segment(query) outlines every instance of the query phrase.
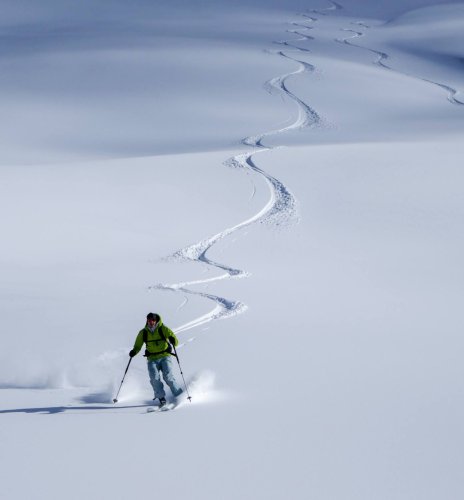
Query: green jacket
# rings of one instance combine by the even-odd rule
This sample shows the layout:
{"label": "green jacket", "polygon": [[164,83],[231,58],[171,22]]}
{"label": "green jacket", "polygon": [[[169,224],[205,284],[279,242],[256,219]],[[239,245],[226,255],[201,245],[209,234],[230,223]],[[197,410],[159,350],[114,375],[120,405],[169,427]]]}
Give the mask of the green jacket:
{"label": "green jacket", "polygon": [[159,358],[170,356],[168,349],[169,347],[168,341],[176,347],[178,344],[178,340],[173,331],[164,325],[161,319],[160,320],[152,333],[146,325],[138,334],[135,341],[133,349],[136,355],[141,349],[144,343],[144,338],[146,335],[146,349],[145,354],[148,360],[161,359]]}

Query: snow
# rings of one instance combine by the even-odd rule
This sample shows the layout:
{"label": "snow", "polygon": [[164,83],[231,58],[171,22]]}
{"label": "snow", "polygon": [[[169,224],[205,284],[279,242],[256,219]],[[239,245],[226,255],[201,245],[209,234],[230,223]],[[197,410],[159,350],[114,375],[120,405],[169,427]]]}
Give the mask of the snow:
{"label": "snow", "polygon": [[[151,495],[182,499],[452,499],[462,497],[462,389],[463,187],[464,123],[462,53],[463,4],[412,0],[382,4],[349,0],[342,4],[318,1],[201,2],[197,7],[182,0],[163,5],[139,0],[129,10],[123,2],[6,2],[1,26],[0,207],[1,212],[0,293],[2,344],[0,355],[1,441],[0,497],[10,499],[126,499]],[[146,414],[153,397],[142,355],[133,359],[116,405],[112,404],[128,361],[128,353],[148,311],[158,312],[180,338],[179,357],[193,397],[172,411]]]}

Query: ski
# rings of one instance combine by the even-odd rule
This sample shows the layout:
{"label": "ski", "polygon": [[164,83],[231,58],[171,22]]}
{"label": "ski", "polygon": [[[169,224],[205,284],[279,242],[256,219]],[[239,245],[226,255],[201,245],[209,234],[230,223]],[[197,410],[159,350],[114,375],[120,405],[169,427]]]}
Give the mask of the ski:
{"label": "ski", "polygon": [[172,403],[168,403],[163,406],[156,406],[148,407],[146,411],[147,413],[158,412],[162,412],[172,410],[174,409],[176,405]]}

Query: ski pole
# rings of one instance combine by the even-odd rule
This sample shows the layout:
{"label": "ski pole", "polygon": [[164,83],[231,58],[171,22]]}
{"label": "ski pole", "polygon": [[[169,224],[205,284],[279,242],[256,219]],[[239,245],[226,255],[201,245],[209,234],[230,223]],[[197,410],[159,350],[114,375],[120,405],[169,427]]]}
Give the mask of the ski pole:
{"label": "ski pole", "polygon": [[118,399],[117,399],[122,386],[126,375],[128,371],[130,364],[132,360],[132,357],[130,357],[130,358],[125,371],[124,374],[123,378],[119,387],[119,389],[116,396],[113,400],[113,403],[117,403],[118,401]]}
{"label": "ski pole", "polygon": [[182,370],[179,359],[176,349],[176,348],[172,343],[172,346],[174,350],[174,356],[176,357],[179,367],[180,371],[184,384],[186,392],[188,397],[187,399],[191,402],[192,399],[190,395],[189,394],[187,386]]}

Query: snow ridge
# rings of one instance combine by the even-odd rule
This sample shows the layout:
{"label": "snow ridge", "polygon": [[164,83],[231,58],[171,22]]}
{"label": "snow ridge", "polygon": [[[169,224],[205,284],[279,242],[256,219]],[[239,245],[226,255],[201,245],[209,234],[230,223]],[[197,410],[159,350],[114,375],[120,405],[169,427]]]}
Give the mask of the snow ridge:
{"label": "snow ridge", "polygon": [[[287,80],[300,74],[313,72],[315,68],[312,64],[295,58],[280,50],[273,54],[298,64],[295,70],[271,79],[264,84],[265,90],[272,94],[276,93],[296,105],[298,114],[295,120],[287,126],[244,138],[241,143],[254,149],[234,156],[224,162],[225,166],[239,169],[256,174],[263,179],[269,190],[269,200],[256,214],[245,220],[214,235],[179,250],[167,258],[172,261],[183,261],[198,262],[224,272],[214,277],[170,284],[158,284],[151,286],[148,290],[160,290],[199,296],[213,302],[216,306],[210,312],[176,328],[176,334],[215,320],[229,318],[247,311],[247,306],[243,302],[192,289],[189,287],[208,284],[225,279],[245,278],[250,275],[247,271],[214,261],[207,256],[208,252],[215,244],[236,232],[256,223],[265,223],[276,228],[289,225],[298,221],[297,201],[292,193],[282,182],[259,167],[254,158],[256,154],[272,150],[274,147],[263,144],[264,138],[310,127],[323,126],[323,120],[317,111],[290,91],[287,85]],[[294,51],[309,52],[309,50],[292,45],[298,40],[286,40],[276,42]],[[286,32],[302,37],[299,40],[310,40],[314,38],[293,29]],[[305,24],[293,22],[292,26],[302,29],[313,29]],[[318,18],[308,15],[302,15],[315,23]],[[338,4],[334,4],[326,10],[340,8]]]}

